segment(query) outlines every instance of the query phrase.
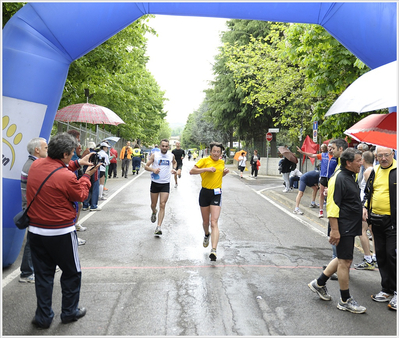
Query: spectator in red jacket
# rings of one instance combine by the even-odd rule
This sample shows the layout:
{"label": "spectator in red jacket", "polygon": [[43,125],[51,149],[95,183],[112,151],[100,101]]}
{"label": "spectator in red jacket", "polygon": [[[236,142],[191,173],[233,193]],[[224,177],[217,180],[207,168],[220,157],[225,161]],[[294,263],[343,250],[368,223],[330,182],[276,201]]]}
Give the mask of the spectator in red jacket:
{"label": "spectator in red jacket", "polygon": [[[97,171],[98,167],[93,167],[89,160],[90,153],[81,159],[71,160],[77,145],[76,138],[66,133],[61,133],[51,138],[48,147],[48,157],[35,160],[30,167],[26,196],[28,205],[35,198],[29,210],[28,215],[30,219],[28,230],[33,265],[35,273],[35,288],[37,300],[36,314],[31,323],[41,329],[49,328],[54,316],[52,308],[52,295],[55,271],[57,265],[62,269],[62,275],[60,280],[62,291],[62,304],[61,321],[66,324],[77,320],[86,314],[86,308],[79,308],[79,303],[81,280],[81,269],[78,254],[78,238],[75,228],[76,210],[74,202],[79,201],[81,202],[87,198],[91,184],[90,176]],[[82,165],[90,166],[83,176],[78,180],[74,172]],[[37,195],[37,191],[46,178],[57,168],[62,168],[55,172],[45,183]]]}
{"label": "spectator in red jacket", "polygon": [[110,150],[110,157],[109,155],[110,162],[108,174],[108,178],[111,178],[113,172],[113,177],[116,178],[117,178],[117,163],[118,153],[114,147],[111,147]]}

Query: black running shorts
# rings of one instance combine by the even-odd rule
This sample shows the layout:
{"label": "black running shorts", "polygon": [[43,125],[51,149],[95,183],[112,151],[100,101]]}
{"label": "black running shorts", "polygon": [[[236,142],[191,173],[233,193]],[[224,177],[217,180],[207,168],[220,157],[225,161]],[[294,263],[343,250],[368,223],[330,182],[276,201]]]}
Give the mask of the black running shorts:
{"label": "black running shorts", "polygon": [[151,181],[151,185],[150,190],[151,193],[159,193],[164,192],[169,193],[170,191],[170,183],[166,183],[162,184]]}
{"label": "black running shorts", "polygon": [[340,237],[340,241],[336,247],[337,252],[337,256],[339,259],[352,260],[353,260],[353,255],[354,247],[355,237],[351,236],[343,236],[345,237]]}
{"label": "black running shorts", "polygon": [[202,188],[199,195],[199,205],[202,207],[207,207],[211,205],[217,206],[221,206],[221,191],[220,189],[220,194],[215,194],[215,193],[214,189],[210,189]]}

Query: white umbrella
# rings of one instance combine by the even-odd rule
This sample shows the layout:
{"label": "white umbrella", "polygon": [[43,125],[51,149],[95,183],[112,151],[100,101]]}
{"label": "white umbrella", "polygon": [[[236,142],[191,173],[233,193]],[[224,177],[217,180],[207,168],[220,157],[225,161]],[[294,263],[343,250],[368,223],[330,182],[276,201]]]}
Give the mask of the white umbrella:
{"label": "white umbrella", "polygon": [[392,107],[396,107],[398,103],[398,70],[397,61],[395,61],[374,69],[366,73],[353,82],[340,96],[329,109],[325,116],[331,115],[344,112],[353,112],[362,113]]}

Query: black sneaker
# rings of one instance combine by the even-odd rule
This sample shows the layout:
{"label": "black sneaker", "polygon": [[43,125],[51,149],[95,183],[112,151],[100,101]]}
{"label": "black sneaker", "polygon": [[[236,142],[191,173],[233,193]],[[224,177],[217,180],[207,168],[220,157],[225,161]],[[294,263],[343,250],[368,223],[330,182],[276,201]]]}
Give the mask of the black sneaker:
{"label": "black sneaker", "polygon": [[160,236],[158,235],[162,235],[162,231],[160,226],[157,226],[154,232],[154,234]]}
{"label": "black sneaker", "polygon": [[210,254],[209,257],[211,261],[216,261],[217,257],[216,253],[216,249],[212,249]]}
{"label": "black sneaker", "polygon": [[36,328],[40,330],[44,329],[48,329],[50,326],[50,324],[46,325],[41,324],[37,322],[35,317],[34,317],[31,322]]}
{"label": "black sneaker", "polygon": [[375,269],[375,265],[373,261],[370,264],[365,258],[362,263],[356,264],[354,264],[354,268],[358,270],[373,270]]}
{"label": "black sneaker", "polygon": [[62,323],[65,324],[72,323],[70,322],[76,321],[81,318],[84,317],[87,311],[86,312],[86,308],[82,307],[83,308],[78,308],[76,313],[75,316],[67,318],[62,318]]}
{"label": "black sneaker", "polygon": [[204,237],[203,243],[203,247],[206,247],[204,248],[208,247],[209,243],[210,234],[206,235]]}

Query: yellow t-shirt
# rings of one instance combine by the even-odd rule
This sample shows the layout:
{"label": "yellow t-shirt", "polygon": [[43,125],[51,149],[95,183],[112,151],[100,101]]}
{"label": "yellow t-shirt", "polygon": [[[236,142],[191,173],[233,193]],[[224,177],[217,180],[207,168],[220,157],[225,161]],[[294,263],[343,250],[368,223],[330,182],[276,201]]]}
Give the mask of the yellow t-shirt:
{"label": "yellow t-shirt", "polygon": [[202,179],[202,187],[208,189],[212,189],[221,188],[222,184],[223,173],[225,165],[224,161],[220,159],[215,161],[210,156],[200,159],[195,165],[199,168],[204,168],[215,167],[217,171],[213,172],[205,172],[200,174]]}
{"label": "yellow t-shirt", "polygon": [[372,198],[371,202],[372,212],[376,214],[383,215],[390,215],[391,213],[390,197],[389,196],[389,174],[391,170],[397,168],[396,160],[394,160],[392,165],[390,168],[384,169],[378,165],[374,167],[375,175]]}

